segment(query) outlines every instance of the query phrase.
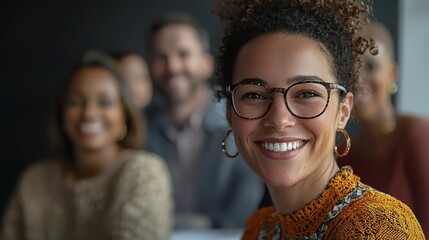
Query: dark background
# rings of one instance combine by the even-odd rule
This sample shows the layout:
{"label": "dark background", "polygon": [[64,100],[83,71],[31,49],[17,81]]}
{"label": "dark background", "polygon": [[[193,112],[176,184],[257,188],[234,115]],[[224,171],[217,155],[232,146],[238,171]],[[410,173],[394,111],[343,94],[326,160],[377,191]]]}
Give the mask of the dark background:
{"label": "dark background", "polygon": [[[210,11],[215,0],[158,0],[154,1],[142,0],[91,0],[25,1],[2,0],[0,4],[0,151],[0,217],[17,180],[23,169],[33,162],[49,157],[49,116],[57,88],[67,72],[83,53],[89,50],[122,51],[137,51],[146,56],[148,29],[153,20],[164,13],[172,11],[184,11],[193,15],[211,33],[212,53],[216,53],[221,37],[222,26],[218,20]],[[399,19],[398,9],[399,5],[398,0],[375,0],[374,10],[376,18],[387,25],[397,40]]]}

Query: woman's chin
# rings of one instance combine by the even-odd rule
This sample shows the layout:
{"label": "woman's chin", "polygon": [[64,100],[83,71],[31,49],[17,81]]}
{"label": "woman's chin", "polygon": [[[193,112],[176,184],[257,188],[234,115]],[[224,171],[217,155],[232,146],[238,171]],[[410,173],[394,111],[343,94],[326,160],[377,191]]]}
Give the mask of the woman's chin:
{"label": "woman's chin", "polygon": [[274,188],[286,188],[290,187],[294,185],[298,182],[298,176],[292,171],[277,169],[275,169],[271,171],[266,171],[265,173],[260,176],[267,185]]}

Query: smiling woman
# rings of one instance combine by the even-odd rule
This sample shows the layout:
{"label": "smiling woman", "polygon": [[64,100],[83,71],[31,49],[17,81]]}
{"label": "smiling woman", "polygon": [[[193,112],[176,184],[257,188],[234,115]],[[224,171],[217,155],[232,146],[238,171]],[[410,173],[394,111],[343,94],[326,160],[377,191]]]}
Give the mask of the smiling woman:
{"label": "smiling woman", "polygon": [[22,177],[4,217],[4,229],[0,236],[5,239],[168,239],[170,231],[170,216],[172,208],[170,192],[170,179],[167,168],[161,158],[154,154],[137,150],[141,145],[142,128],[138,113],[127,86],[116,68],[115,62],[103,55],[88,57],[73,70],[60,92],[55,114],[56,118],[55,130],[58,134],[56,141],[59,152],[58,161],[44,161],[29,168]]}
{"label": "smiling woman", "polygon": [[[344,128],[350,114],[352,99],[350,92],[343,102],[339,101],[341,91],[333,91],[331,105],[328,100],[330,93],[324,84],[334,84],[335,79],[331,72],[324,53],[320,51],[317,42],[308,38],[280,33],[270,33],[253,39],[242,48],[237,57],[233,78],[233,82],[240,82],[251,77],[257,77],[265,80],[268,86],[278,89],[285,86],[289,89],[287,93],[281,94],[275,92],[270,102],[270,109],[265,110],[265,116],[260,116],[259,120],[251,121],[237,114],[230,114],[229,118],[235,133],[240,152],[249,163],[253,170],[270,185],[275,185],[293,186],[307,178],[312,174],[319,176],[329,175],[337,171],[333,163],[334,133],[336,128]],[[267,149],[263,146],[272,144],[276,146],[298,144],[299,148],[288,151],[278,151]],[[314,197],[309,194],[305,202],[309,201]],[[293,208],[295,204],[289,203],[286,208]],[[326,183],[319,183],[319,188],[323,188]],[[320,79],[314,82],[306,79]],[[252,106],[256,113],[258,107]],[[267,161],[260,161],[266,157]],[[319,191],[316,187],[313,191]]]}
{"label": "smiling woman", "polygon": [[[403,203],[362,183],[349,166],[339,167],[335,158],[347,155],[350,146],[348,134],[344,129],[351,115],[354,98],[355,85],[359,77],[359,56],[368,49],[375,55],[377,51],[373,41],[361,35],[370,9],[365,1],[351,0],[338,1],[262,0],[247,1],[219,0],[214,11],[228,23],[220,50],[218,74],[219,95],[227,99],[227,115],[239,152],[253,171],[266,183],[274,205],[259,210],[248,220],[243,239],[424,239],[422,230],[412,211]],[[337,150],[336,133],[345,135],[347,147],[342,151]]]}
{"label": "smiling woman", "polygon": [[[65,132],[70,138],[76,151],[80,152],[91,151],[99,151],[104,148],[116,151],[116,141],[122,140],[125,136],[123,132],[124,119],[124,115],[119,97],[118,87],[113,74],[102,68],[87,68],[81,70],[74,75],[74,80],[70,84],[66,100],[64,111],[64,126]],[[81,164],[91,164],[85,162]]]}

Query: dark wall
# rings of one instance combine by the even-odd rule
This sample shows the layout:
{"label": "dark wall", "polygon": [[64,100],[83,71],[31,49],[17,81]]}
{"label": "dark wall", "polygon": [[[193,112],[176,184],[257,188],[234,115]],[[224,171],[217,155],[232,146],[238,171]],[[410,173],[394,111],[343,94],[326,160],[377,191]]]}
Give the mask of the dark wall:
{"label": "dark wall", "polygon": [[[154,1],[134,0],[109,0],[91,1],[87,0],[37,1],[4,1],[0,2],[0,62],[0,214],[16,183],[17,178],[25,167],[36,161],[49,156],[49,141],[48,137],[50,109],[54,100],[55,91],[69,69],[79,58],[84,51],[95,49],[113,51],[129,51],[133,50],[146,54],[146,42],[148,27],[156,17],[166,12],[175,10],[190,12],[211,32],[212,49],[215,54],[220,39],[221,25],[211,11],[214,0],[158,0]],[[397,35],[398,1],[380,0],[375,1],[376,17],[385,23]]]}

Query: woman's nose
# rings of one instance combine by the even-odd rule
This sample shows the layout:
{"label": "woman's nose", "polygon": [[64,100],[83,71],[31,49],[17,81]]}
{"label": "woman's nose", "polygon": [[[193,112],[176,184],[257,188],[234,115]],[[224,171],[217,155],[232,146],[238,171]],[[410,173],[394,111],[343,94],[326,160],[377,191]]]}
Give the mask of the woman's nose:
{"label": "woman's nose", "polygon": [[89,103],[85,105],[83,109],[83,117],[86,119],[91,119],[95,117],[98,113],[98,107],[94,104]]}
{"label": "woman's nose", "polygon": [[285,100],[285,96],[280,92],[278,92],[274,94],[271,104],[270,108],[267,113],[263,118],[263,126],[273,128],[277,130],[282,130],[286,128],[294,125],[296,119],[287,107],[286,101]]}

